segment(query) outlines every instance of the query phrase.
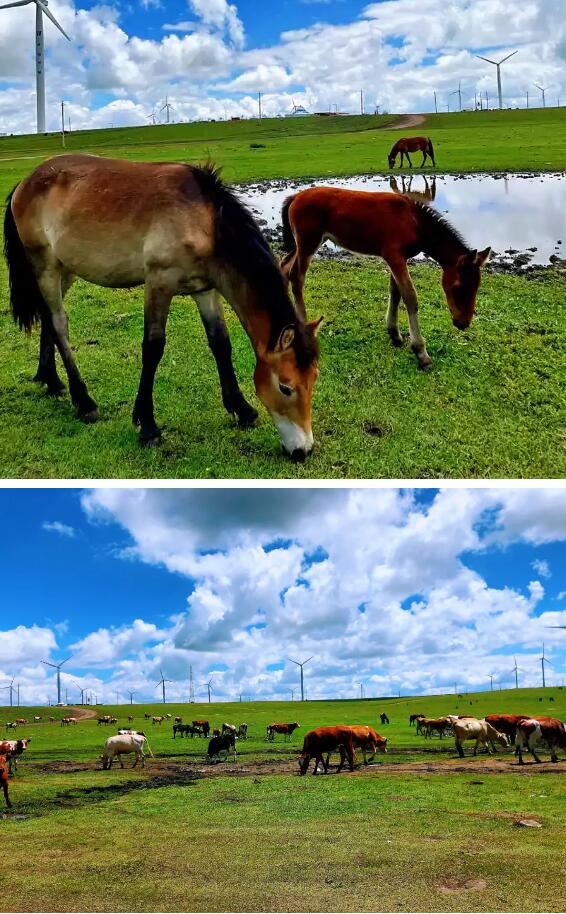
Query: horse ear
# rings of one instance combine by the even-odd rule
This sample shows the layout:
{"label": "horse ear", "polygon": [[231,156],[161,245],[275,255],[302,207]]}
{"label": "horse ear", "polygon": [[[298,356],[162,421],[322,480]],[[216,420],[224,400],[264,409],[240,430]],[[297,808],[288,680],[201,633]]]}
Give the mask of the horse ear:
{"label": "horse ear", "polygon": [[491,253],[491,247],[489,246],[482,251],[476,252],[475,261],[476,264],[481,267],[488,260]]}
{"label": "horse ear", "polygon": [[295,328],[292,324],[283,328],[280,334],[276,344],[273,349],[273,352],[277,353],[281,353],[289,349],[293,342],[295,335]]}
{"label": "horse ear", "polygon": [[312,331],[313,335],[317,336],[321,325],[324,320],[324,316],[320,316],[318,319],[311,321],[307,323],[307,327]]}

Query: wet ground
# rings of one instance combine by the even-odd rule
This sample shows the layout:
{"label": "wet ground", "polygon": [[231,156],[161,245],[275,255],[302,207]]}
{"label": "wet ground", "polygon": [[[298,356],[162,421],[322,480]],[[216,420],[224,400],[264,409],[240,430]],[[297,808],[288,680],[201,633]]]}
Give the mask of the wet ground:
{"label": "wet ground", "polygon": [[[433,206],[448,217],[472,247],[483,248],[490,244],[493,250],[491,270],[527,273],[540,266],[553,265],[566,271],[566,173],[549,174],[504,174],[440,175],[435,177],[419,174],[411,176],[393,175],[367,175],[302,182],[282,179],[246,185],[239,188],[242,199],[250,205],[273,244],[281,244],[281,206],[286,196],[313,185],[331,185],[358,190],[406,193]],[[352,257],[328,243],[322,248],[319,257]]]}

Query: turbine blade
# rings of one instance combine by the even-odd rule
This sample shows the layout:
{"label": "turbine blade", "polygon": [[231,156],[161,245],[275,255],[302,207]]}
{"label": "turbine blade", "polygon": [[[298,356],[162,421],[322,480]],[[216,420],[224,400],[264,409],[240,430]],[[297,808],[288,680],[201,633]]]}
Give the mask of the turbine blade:
{"label": "turbine blade", "polygon": [[33,2],[33,0],[16,0],[16,2],[5,4],[0,6],[0,9],[4,9],[18,7],[26,5],[29,3]]}
{"label": "turbine blade", "polygon": [[474,55],[479,59],[481,59],[494,65],[498,65],[496,64],[498,63],[490,59],[484,57],[480,55]]}
{"label": "turbine blade", "polygon": [[499,62],[501,64],[509,59],[517,53],[518,53],[518,50],[516,50],[511,53],[511,54],[508,55]]}
{"label": "turbine blade", "polygon": [[67,34],[51,12],[45,4],[40,0],[33,0],[36,4],[42,11],[52,22],[64,36],[67,40],[71,41],[70,37]]}

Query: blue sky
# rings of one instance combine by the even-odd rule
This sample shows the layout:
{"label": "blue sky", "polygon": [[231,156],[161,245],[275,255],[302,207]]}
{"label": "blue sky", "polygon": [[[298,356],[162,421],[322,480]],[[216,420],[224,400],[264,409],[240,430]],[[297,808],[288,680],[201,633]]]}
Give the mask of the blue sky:
{"label": "blue sky", "polygon": [[566,633],[545,626],[566,623],[566,489],[534,495],[526,490],[308,490],[287,492],[279,490],[104,490],[14,489],[0,491],[1,572],[6,620],[0,632],[3,685],[15,675],[25,702],[54,700],[54,681],[39,661],[73,655],[67,678],[108,697],[131,688],[150,700],[161,668],[171,680],[171,697],[186,698],[188,666],[192,663],[198,683],[213,670],[217,697],[229,699],[243,690],[259,697],[282,697],[297,678],[286,656],[316,654],[309,674],[311,696],[349,697],[363,677],[368,695],[446,690],[457,676],[463,689],[486,688],[488,673],[499,671],[503,687],[509,685],[513,654],[517,654],[524,684],[539,684],[542,640],[552,661],[548,680],[558,682],[566,676]]}
{"label": "blue sky", "polygon": [[[69,43],[50,23],[46,29],[47,127],[58,130],[62,95],[74,128],[140,125],[170,97],[175,122],[257,116],[257,91],[263,92],[263,112],[270,116],[289,115],[295,102],[311,111],[359,112],[359,92],[363,89],[367,111],[425,112],[434,110],[434,91],[441,111],[456,107],[454,92],[461,82],[463,107],[472,108],[476,95],[496,100],[495,69],[475,57],[475,53],[505,54],[516,49],[520,52],[504,66],[504,105],[524,107],[528,88],[531,106],[540,102],[533,82],[550,86],[546,104],[555,104],[557,95],[566,96],[565,54],[566,22],[556,16],[556,0],[532,0],[517,17],[515,0],[445,0],[440,14],[437,0],[330,0],[321,3],[298,0],[259,4],[246,0],[150,0],[52,0],[50,8],[73,40]],[[33,10],[26,7],[0,11],[0,134],[34,130]]]}

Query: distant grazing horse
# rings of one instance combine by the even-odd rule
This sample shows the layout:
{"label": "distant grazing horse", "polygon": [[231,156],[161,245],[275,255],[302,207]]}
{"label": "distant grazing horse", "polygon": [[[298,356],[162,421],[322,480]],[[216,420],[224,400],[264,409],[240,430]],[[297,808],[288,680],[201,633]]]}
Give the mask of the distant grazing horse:
{"label": "distant grazing horse", "polygon": [[306,273],[316,251],[323,241],[329,239],[347,249],[363,254],[381,256],[390,267],[390,300],[387,315],[387,329],[394,346],[403,346],[403,340],[398,327],[398,307],[402,297],[408,312],[411,345],[421,369],[428,369],[432,363],[418,321],[418,300],[407,265],[407,259],[423,252],[437,261],[442,266],[442,284],[454,325],[463,330],[469,326],[474,315],[477,292],[480,284],[480,269],[489,257],[490,247],[480,252],[468,248],[460,234],[433,208],[404,196],[387,193],[354,191],[335,187],[312,187],[287,198],[282,208],[283,240],[286,252],[281,267],[290,280],[297,308],[305,315],[303,292]]}
{"label": "distant grazing horse", "polygon": [[390,169],[394,167],[397,156],[400,155],[400,160],[399,167],[403,166],[403,158],[406,157],[410,167],[414,167],[408,153],[421,151],[423,154],[423,159],[419,167],[423,167],[428,156],[431,159],[433,167],[435,167],[434,151],[432,141],[428,137],[416,137],[400,138],[393,146],[388,156],[388,161]]}
{"label": "distant grazing horse", "polygon": [[382,724],[389,724],[390,722],[389,718],[385,712],[384,712],[380,714],[380,720]]}
{"label": "distant grazing horse", "polygon": [[253,216],[225,184],[212,164],[201,167],[178,163],[142,163],[84,155],[60,155],[39,165],[8,197],[4,226],[5,252],[8,263],[12,313],[20,328],[29,331],[36,322],[41,322],[40,358],[35,380],[46,385],[48,393],[60,394],[63,388],[55,366],[55,345],[59,351],[68,375],[70,394],[80,420],[95,422],[99,412],[79,372],[69,339],[64,297],[76,277],[110,289],[145,285],[144,329],[141,376],[132,418],[139,427],[142,444],[155,444],[161,436],[154,417],[153,392],[155,374],[164,351],[166,323],[173,295],[191,295],[197,304],[218,369],[224,406],[244,427],[254,424],[258,414],[240,392],[232,362],[231,347],[218,292],[231,304],[248,335],[256,354],[255,389],[277,426],[285,454],[301,461],[312,449],[311,409],[313,389],[318,373],[317,332],[320,320],[307,324],[295,311],[276,261]]}

